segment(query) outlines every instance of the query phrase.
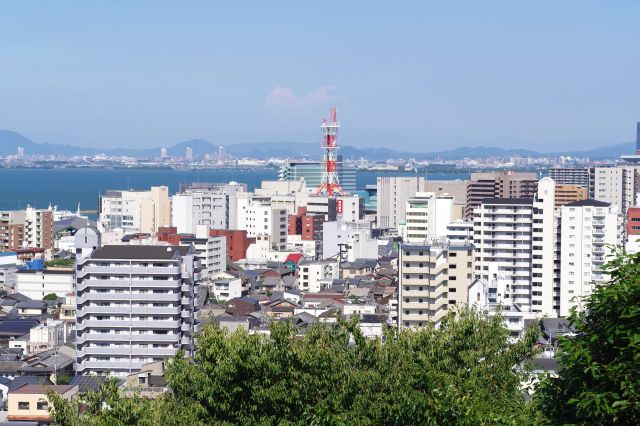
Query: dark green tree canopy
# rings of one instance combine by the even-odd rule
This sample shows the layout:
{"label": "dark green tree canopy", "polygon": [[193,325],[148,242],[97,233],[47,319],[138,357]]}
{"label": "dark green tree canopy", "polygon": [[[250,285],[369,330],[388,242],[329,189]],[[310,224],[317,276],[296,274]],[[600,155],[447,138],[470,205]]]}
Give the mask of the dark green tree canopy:
{"label": "dark green tree canopy", "polygon": [[[166,378],[172,392],[155,401],[138,398],[122,398],[112,386],[101,393],[84,395],[72,404],[58,400],[54,402],[56,421],[65,424],[67,420],[80,419],[81,424],[357,424],[435,425],[448,424],[530,424],[535,422],[535,414],[525,400],[521,385],[527,374],[514,367],[531,355],[539,331],[531,328],[518,344],[509,344],[509,334],[500,316],[491,317],[484,313],[465,310],[448,316],[438,329],[428,328],[418,331],[388,330],[384,339],[368,339],[362,336],[356,321],[314,325],[301,337],[289,323],[273,323],[270,335],[250,334],[242,330],[231,333],[212,324],[206,326],[198,338],[198,349],[193,360],[180,353],[167,365]],[[88,408],[84,414],[78,414],[78,400],[82,400]],[[98,401],[104,401],[112,410],[101,410]],[[82,423],[89,416],[91,422]]]}
{"label": "dark green tree canopy", "polygon": [[584,301],[583,311],[574,310],[570,318],[576,329],[575,335],[561,338],[559,342],[559,377],[549,377],[541,382],[535,394],[535,399],[541,412],[545,413],[553,423],[618,424],[640,424],[640,254],[629,255],[621,254],[607,266],[606,270],[610,277],[610,283],[598,287],[590,297]]}

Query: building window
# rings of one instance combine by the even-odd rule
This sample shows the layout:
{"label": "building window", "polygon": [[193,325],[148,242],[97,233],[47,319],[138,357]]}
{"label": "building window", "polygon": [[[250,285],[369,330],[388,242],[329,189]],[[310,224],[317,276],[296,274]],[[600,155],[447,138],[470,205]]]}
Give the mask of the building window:
{"label": "building window", "polygon": [[42,400],[37,402],[37,410],[41,410],[45,411],[48,410],[48,404],[46,401],[42,401]]}
{"label": "building window", "polygon": [[22,401],[18,402],[18,409],[21,410],[29,410],[30,405],[29,402],[25,402]]}

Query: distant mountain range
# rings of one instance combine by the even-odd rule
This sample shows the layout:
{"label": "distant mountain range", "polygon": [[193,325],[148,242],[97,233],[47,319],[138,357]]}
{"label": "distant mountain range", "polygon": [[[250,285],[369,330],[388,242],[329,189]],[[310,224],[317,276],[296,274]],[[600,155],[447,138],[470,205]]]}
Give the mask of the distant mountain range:
{"label": "distant mountain range", "polygon": [[[398,151],[384,148],[358,148],[350,146],[341,147],[340,154],[347,159],[366,158],[370,160],[385,160],[395,158],[413,158],[421,160],[453,160],[467,158],[481,158],[518,156],[522,157],[565,156],[588,157],[594,159],[610,159],[633,153],[636,145],[632,142],[624,143],[581,151],[573,151],[546,153],[522,149],[505,149],[493,147],[463,147],[438,152],[422,153]],[[61,144],[37,143],[16,132],[0,129],[0,156],[15,155],[18,147],[23,147],[26,154],[61,155],[65,156],[106,154],[115,156],[156,157],[160,155],[160,148],[146,149],[128,149],[124,148],[106,149],[79,147]],[[269,158],[274,157],[295,157],[308,156],[312,158],[321,158],[319,143],[280,142],[259,142],[224,145],[225,152],[235,157]],[[191,147],[195,155],[217,153],[218,145],[202,139],[192,139],[166,148],[169,156],[184,156],[187,147]]]}

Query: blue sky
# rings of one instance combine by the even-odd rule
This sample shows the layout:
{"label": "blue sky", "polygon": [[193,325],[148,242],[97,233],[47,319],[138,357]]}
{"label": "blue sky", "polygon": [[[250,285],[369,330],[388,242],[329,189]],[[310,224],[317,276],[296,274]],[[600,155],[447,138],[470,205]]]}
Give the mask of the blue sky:
{"label": "blue sky", "polygon": [[277,1],[216,2],[108,1],[5,2],[0,5],[0,127],[17,131],[36,141],[102,147],[159,147],[198,137],[220,144],[266,141],[318,142],[321,118],[336,104],[342,125],[341,144],[427,151],[478,145],[536,149],[544,151],[600,146],[633,140],[640,113],[640,1],[553,1],[520,2],[502,1],[331,2]]}

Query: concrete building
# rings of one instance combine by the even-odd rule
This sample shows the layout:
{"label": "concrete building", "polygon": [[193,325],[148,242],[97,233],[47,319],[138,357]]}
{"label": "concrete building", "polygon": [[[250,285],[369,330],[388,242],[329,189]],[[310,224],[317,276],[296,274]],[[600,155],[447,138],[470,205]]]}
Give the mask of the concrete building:
{"label": "concrete building", "polygon": [[191,354],[193,350],[194,333],[198,331],[197,312],[203,302],[200,290],[200,264],[193,246],[104,246],[77,263],[77,374],[111,374],[123,376],[140,370],[144,364],[171,358],[179,348]]}
{"label": "concrete building", "polygon": [[274,207],[267,203],[251,200],[246,205],[238,206],[238,228],[246,230],[248,237],[268,236],[269,238],[272,250],[281,251],[286,249],[287,235],[287,209],[283,207]]}
{"label": "concrete building", "polygon": [[0,211],[0,252],[9,251],[13,251],[24,248],[41,248],[47,250],[53,249],[54,243],[53,211],[38,209],[28,206],[26,209],[14,211]]}
{"label": "concrete building", "polygon": [[408,199],[415,196],[417,192],[423,191],[425,184],[425,178],[417,176],[412,176],[408,177],[377,177],[377,228],[383,228],[398,229],[406,214],[406,203]]}
{"label": "concrete building", "polygon": [[299,207],[295,214],[289,214],[288,219],[288,232],[289,238],[294,235],[299,235],[303,241],[308,241],[322,241],[322,225],[324,222],[324,215],[308,215],[306,207]]}
{"label": "concrete building", "polygon": [[611,246],[615,246],[621,242],[619,227],[618,207],[609,203],[590,199],[567,204],[561,208],[561,260],[560,269],[561,273],[560,300],[560,316],[568,316],[570,309],[580,303],[582,298],[591,294],[595,286],[605,283],[609,278],[602,271],[602,267],[609,259],[611,252]]}
{"label": "concrete building", "polygon": [[79,229],[74,236],[74,251],[77,259],[82,259],[90,255],[93,251],[102,246],[102,241],[101,234],[96,227],[85,227]]}
{"label": "concrete building", "polygon": [[192,236],[181,236],[180,241],[180,245],[185,246],[193,245],[196,253],[196,258],[200,261],[202,280],[211,280],[218,274],[226,271],[227,264],[226,243],[226,238],[221,236],[217,237],[207,236],[206,231],[203,236],[202,233]]}
{"label": "concrete building", "polygon": [[370,223],[365,221],[351,222],[332,221],[332,222],[323,222],[322,258],[327,259],[342,255],[342,260],[352,262],[359,258],[378,258],[378,241],[371,237]]}
{"label": "concrete building", "polygon": [[18,262],[17,253],[13,252],[0,252],[0,289],[8,292],[12,292],[15,288],[15,275],[17,270],[17,266]]}
{"label": "concrete building", "polygon": [[491,198],[518,198],[531,199],[535,195],[538,179],[536,173],[528,173],[508,171],[498,171],[494,172],[488,172],[472,173],[467,186],[467,196],[465,212],[465,218],[470,221],[473,216],[473,210],[480,205],[483,200]]}
{"label": "concrete building", "polygon": [[213,293],[217,301],[228,301],[232,299],[244,297],[248,295],[251,287],[249,281],[238,277],[224,275],[214,279],[212,285]]}
{"label": "concrete building", "polygon": [[627,209],[627,213],[625,222],[626,230],[626,234],[627,238],[640,235],[640,207],[635,206]]}
{"label": "concrete building", "polygon": [[[306,161],[304,162],[290,162],[279,169],[279,180],[287,180],[292,181],[303,179],[306,183],[307,188],[311,191],[315,191],[320,185],[322,181],[322,161],[310,162]],[[348,166],[344,166],[342,160],[342,156],[338,154],[337,165],[337,169],[338,179],[342,187],[346,193],[353,193],[357,190],[356,183],[356,169]]]}
{"label": "concrete building", "polygon": [[98,222],[98,229],[103,232],[121,228],[125,233],[155,233],[159,227],[170,226],[171,222],[171,211],[168,187],[164,186],[158,186],[146,191],[137,191],[131,190],[127,191],[111,190],[100,196],[100,206]]}
{"label": "concrete building", "polygon": [[266,181],[262,181],[261,187],[254,190],[254,195],[262,197],[269,197],[273,206],[283,206],[287,208],[289,214],[295,214],[299,209],[307,206],[307,201],[313,189],[308,188],[304,178],[297,180],[288,180]]}
{"label": "concrete building", "polygon": [[450,244],[448,247],[448,266],[447,270],[448,286],[448,304],[450,308],[454,305],[465,306],[468,302],[468,290],[470,285],[474,279],[474,246],[468,243],[458,245]]}
{"label": "concrete building", "polygon": [[446,239],[453,245],[463,245],[470,244],[473,240],[473,223],[460,220],[449,223],[446,228]]}
{"label": "concrete building", "polygon": [[7,420],[11,422],[34,422],[38,424],[48,424],[52,421],[50,411],[50,402],[47,395],[50,392],[56,393],[62,398],[69,401],[78,391],[78,385],[54,385],[26,384],[9,391],[7,399]]}
{"label": "concrete building", "polygon": [[625,214],[628,208],[635,205],[637,190],[639,183],[638,166],[618,166],[616,167],[593,167],[592,174],[593,189],[590,197],[597,200],[613,204],[617,206],[620,213]]}
{"label": "concrete building", "polygon": [[402,244],[399,250],[399,304],[398,323],[401,328],[409,328],[422,327],[431,323],[437,326],[448,310],[447,271],[448,266],[447,251],[444,246],[409,244]]}
{"label": "concrete building", "polygon": [[524,198],[494,198],[484,199],[474,213],[473,221],[474,225],[475,267],[477,277],[486,283],[498,280],[505,283],[504,298],[521,310],[540,313],[547,315],[555,315],[559,306],[559,274],[556,267],[558,256],[556,244],[556,231],[557,221],[554,213],[555,183],[549,178],[544,178],[539,182],[537,192],[534,199]]}
{"label": "concrete building", "polygon": [[406,242],[424,243],[427,239],[435,237],[444,237],[447,233],[447,226],[453,221],[453,206],[454,198],[450,195],[437,195],[431,192],[419,192],[414,196],[409,198],[406,203],[404,224],[403,228],[403,237]]}
{"label": "concrete building", "polygon": [[425,241],[419,244],[413,243],[403,243],[399,250],[399,272],[398,325],[403,328],[423,327],[431,323],[437,326],[449,309],[456,305],[465,306],[468,300],[468,289],[474,278],[474,254],[472,245],[450,245],[435,241]]}
{"label": "concrete building", "polygon": [[588,188],[576,185],[564,184],[556,184],[555,197],[555,206],[558,207],[574,202],[588,199]]}
{"label": "concrete building", "polygon": [[228,261],[237,261],[245,258],[248,247],[255,242],[255,238],[249,237],[246,230],[210,230],[209,233],[212,237],[224,237],[226,241],[226,250]]}
{"label": "concrete building", "polygon": [[179,193],[172,197],[172,224],[178,229],[178,233],[195,233],[197,226],[204,225],[214,229],[233,229],[237,226],[235,222],[237,214],[236,209],[237,204],[236,195],[241,192],[246,192],[247,188],[246,184],[231,182],[226,184],[208,183],[193,183],[186,187]]}
{"label": "concrete building", "polygon": [[305,292],[313,293],[317,293],[328,288],[333,280],[339,278],[339,265],[338,261],[331,261],[327,260],[315,261],[302,260],[299,265],[299,289]]}
{"label": "concrete building", "polygon": [[425,180],[421,191],[428,192],[432,192],[438,195],[448,195],[452,196],[455,204],[465,204],[466,202],[468,180],[462,180],[456,179],[458,180]]}
{"label": "concrete building", "polygon": [[48,319],[43,323],[41,323],[32,328],[29,333],[29,340],[27,344],[27,355],[33,355],[62,346],[67,340],[67,325],[64,321]]}
{"label": "concrete building", "polygon": [[16,291],[34,300],[41,300],[48,294],[56,294],[57,297],[63,297],[68,293],[75,291],[75,277],[73,269],[66,269],[60,268],[58,269],[30,270],[25,270],[21,269],[16,272]]}
{"label": "concrete building", "polygon": [[579,186],[588,190],[591,188],[591,170],[587,167],[580,167],[576,168],[553,168],[549,169],[549,177],[555,181],[557,185],[574,185]]}

